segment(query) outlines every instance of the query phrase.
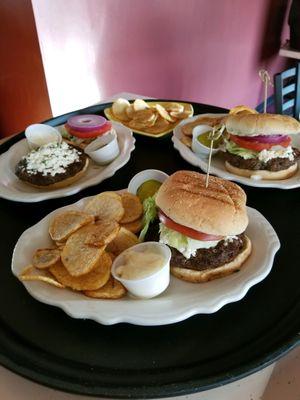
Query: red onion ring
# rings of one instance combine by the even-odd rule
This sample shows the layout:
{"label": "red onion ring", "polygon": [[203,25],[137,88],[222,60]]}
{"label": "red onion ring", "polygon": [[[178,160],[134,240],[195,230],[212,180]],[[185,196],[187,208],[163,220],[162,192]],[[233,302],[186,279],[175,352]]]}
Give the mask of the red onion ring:
{"label": "red onion ring", "polygon": [[273,135],[260,135],[248,137],[249,136],[241,136],[242,139],[246,141],[252,142],[267,143],[272,143],[276,144],[288,139],[288,136],[286,135],[277,134]]}
{"label": "red onion ring", "polygon": [[67,122],[68,126],[75,130],[83,132],[87,132],[99,129],[100,128],[105,124],[107,123],[107,119],[101,116],[95,115],[85,114],[87,115],[78,115],[70,117]]}

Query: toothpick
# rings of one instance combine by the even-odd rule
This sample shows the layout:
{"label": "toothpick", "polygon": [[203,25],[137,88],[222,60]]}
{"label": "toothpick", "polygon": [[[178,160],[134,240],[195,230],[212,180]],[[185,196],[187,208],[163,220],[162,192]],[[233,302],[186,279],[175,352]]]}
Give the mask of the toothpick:
{"label": "toothpick", "polygon": [[259,76],[260,78],[264,84],[264,113],[268,112],[267,111],[267,106],[268,90],[268,86],[273,86],[273,84],[271,81],[270,75],[269,74],[267,70],[263,69],[259,70]]}
{"label": "toothpick", "polygon": [[210,145],[210,152],[209,154],[208,165],[207,169],[205,186],[207,189],[209,182],[209,178],[211,163],[212,153],[214,140],[218,140],[222,134],[225,128],[225,125],[220,125],[222,126],[217,126],[213,127],[213,130],[209,133],[208,138],[209,139],[211,140]]}

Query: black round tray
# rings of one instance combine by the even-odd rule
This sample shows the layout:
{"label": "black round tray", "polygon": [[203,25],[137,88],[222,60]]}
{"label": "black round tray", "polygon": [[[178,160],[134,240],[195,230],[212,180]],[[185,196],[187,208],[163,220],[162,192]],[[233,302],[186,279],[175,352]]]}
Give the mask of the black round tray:
{"label": "black round tray", "polygon": [[[252,288],[241,301],[227,305],[214,314],[195,316],[181,323],[157,327],[144,327],[127,324],[104,326],[88,320],[77,320],[69,317],[60,309],[40,303],[31,297],[20,282],[13,276],[10,269],[13,248],[21,233],[53,210],[87,196],[106,190],[115,190],[126,187],[131,177],[142,169],[155,168],[170,173],[180,169],[195,169],[183,160],[173,147],[170,137],[157,140],[136,135],[136,147],[129,162],[110,179],[70,197],[30,204],[18,203],[0,199],[0,214],[2,237],[0,244],[1,263],[0,274],[0,363],[18,374],[48,386],[75,393],[118,398],[149,398],[179,395],[196,392],[222,385],[243,377],[268,365],[300,343],[300,275],[298,247],[300,243],[300,231],[298,227],[300,204],[300,190],[263,189],[244,187],[248,197],[248,205],[258,209],[271,223],[279,236],[282,246],[275,258],[273,269],[266,279]],[[102,113],[107,104],[94,106],[47,121],[52,126],[64,123],[71,114],[86,113]],[[193,103],[195,113],[225,112],[219,108]],[[1,154],[24,135],[20,134],[0,147]]]}

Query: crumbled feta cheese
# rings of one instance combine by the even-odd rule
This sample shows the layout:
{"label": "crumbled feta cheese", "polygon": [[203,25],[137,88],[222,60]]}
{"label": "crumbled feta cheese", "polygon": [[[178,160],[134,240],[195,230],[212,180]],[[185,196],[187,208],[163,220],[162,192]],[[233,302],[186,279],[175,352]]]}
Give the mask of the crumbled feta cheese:
{"label": "crumbled feta cheese", "polygon": [[267,162],[272,159],[277,158],[287,158],[291,161],[295,160],[294,159],[294,154],[293,150],[291,146],[286,147],[286,148],[279,146],[277,146],[271,150],[262,150],[258,155],[258,159],[263,162]]}
{"label": "crumbled feta cheese", "polygon": [[26,164],[23,168],[28,174],[35,175],[40,172],[44,176],[49,175],[54,176],[57,174],[66,173],[66,167],[75,162],[79,161],[79,152],[74,148],[70,146],[65,142],[59,143],[54,143],[52,142],[40,147],[36,150],[32,151],[21,159],[26,159]]}

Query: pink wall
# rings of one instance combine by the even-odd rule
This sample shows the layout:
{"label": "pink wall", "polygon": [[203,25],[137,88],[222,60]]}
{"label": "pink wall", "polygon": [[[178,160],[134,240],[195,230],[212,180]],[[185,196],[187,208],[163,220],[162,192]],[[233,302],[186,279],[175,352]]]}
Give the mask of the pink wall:
{"label": "pink wall", "polygon": [[260,67],[267,67],[273,73],[285,68],[285,60],[277,55],[280,43],[287,35],[286,25],[281,35],[287,0],[64,0],[32,0],[53,113],[57,114],[88,105],[117,92],[128,91],[156,97],[186,99],[228,107],[243,103],[255,107],[262,99],[261,83],[256,75]]}

